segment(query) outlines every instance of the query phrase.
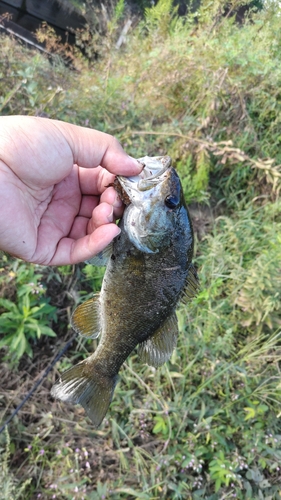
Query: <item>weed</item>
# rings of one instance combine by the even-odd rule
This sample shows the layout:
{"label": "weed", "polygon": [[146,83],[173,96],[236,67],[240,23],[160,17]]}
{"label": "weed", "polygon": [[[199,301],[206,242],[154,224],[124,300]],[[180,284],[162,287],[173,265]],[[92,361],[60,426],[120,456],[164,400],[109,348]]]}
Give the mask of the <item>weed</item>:
{"label": "weed", "polygon": [[41,335],[55,336],[55,332],[49,327],[50,321],[56,321],[56,307],[49,305],[49,299],[44,297],[46,292],[46,288],[41,281],[42,276],[35,265],[28,265],[17,260],[12,263],[5,259],[5,263],[1,270],[1,279],[7,286],[11,298],[0,297],[0,305],[2,312],[0,319],[0,325],[2,337],[0,343],[0,347],[8,347],[8,358],[11,363],[17,363],[24,353],[32,357],[32,345],[36,340],[40,339]]}
{"label": "weed", "polygon": [[5,435],[6,439],[5,448],[0,450],[0,476],[1,484],[0,499],[3,500],[13,499],[14,500],[19,500],[24,497],[24,493],[31,482],[31,479],[27,479],[20,485],[17,479],[10,470],[10,457],[11,453],[10,449],[11,445],[10,438],[7,428],[5,428]]}

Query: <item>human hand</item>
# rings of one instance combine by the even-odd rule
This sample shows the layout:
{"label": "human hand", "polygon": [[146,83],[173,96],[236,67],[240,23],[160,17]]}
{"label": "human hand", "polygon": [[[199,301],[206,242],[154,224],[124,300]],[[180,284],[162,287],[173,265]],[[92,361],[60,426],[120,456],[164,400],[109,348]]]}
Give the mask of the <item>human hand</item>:
{"label": "human hand", "polygon": [[127,176],[138,174],[141,168],[137,161],[128,156],[114,137],[97,131],[54,120],[25,116],[8,116],[0,118],[0,249],[29,262],[48,265],[58,265],[73,264],[89,259],[104,249],[120,231],[114,220],[122,215],[123,206],[114,189],[106,186],[113,182],[116,174]]}

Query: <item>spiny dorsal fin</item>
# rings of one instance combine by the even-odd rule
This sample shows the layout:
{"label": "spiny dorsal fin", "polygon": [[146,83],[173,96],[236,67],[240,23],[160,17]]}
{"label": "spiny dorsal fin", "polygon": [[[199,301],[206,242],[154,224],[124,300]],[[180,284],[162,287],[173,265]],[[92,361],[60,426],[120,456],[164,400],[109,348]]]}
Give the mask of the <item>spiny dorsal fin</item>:
{"label": "spiny dorsal fin", "polygon": [[88,265],[89,264],[99,267],[106,266],[109,258],[111,257],[113,250],[113,243],[110,243],[104,250],[100,252],[89,260],[85,261]]}
{"label": "spiny dorsal fin", "polygon": [[185,302],[196,296],[199,290],[199,279],[195,268],[193,264],[191,264],[188,271],[188,275],[187,276],[185,285],[181,299],[182,302]]}
{"label": "spiny dorsal fin", "polygon": [[90,338],[97,338],[101,331],[100,307],[99,298],[99,294],[96,294],[94,297],[79,305],[74,312],[71,319],[71,323],[74,330],[81,335]]}
{"label": "spiny dorsal fin", "polygon": [[146,363],[151,366],[158,367],[168,361],[176,345],[178,333],[178,329],[177,318],[175,313],[173,313],[150,338],[140,344],[139,347],[138,352],[142,362]]}

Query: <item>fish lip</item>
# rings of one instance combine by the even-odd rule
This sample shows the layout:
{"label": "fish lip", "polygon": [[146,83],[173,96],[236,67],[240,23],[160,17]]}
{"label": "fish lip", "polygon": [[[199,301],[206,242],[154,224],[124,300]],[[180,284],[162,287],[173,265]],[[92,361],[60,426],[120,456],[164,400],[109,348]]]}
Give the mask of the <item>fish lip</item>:
{"label": "fish lip", "polygon": [[164,156],[148,157],[148,156],[138,159],[139,162],[143,164],[143,170],[139,175],[131,177],[117,176],[118,179],[123,189],[124,189],[130,200],[132,203],[132,192],[146,191],[151,189],[161,181],[161,176],[168,170],[171,165],[171,159],[168,155]]}

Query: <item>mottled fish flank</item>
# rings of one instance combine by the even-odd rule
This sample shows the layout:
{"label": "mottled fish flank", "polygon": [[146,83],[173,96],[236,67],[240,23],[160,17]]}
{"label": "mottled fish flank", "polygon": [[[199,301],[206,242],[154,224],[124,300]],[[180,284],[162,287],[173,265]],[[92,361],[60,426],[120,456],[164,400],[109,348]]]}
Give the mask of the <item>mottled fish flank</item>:
{"label": "mottled fish flank", "polygon": [[91,260],[92,265],[107,265],[100,293],[77,307],[72,318],[72,326],[80,334],[89,338],[101,337],[98,347],[90,357],[63,373],[52,389],[52,395],[65,402],[82,405],[95,426],[99,426],[105,416],[112,398],[120,367],[136,347],[143,362],[158,368],[169,359],[176,344],[178,333],[177,320],[175,310],[178,303],[183,297],[191,297],[195,295],[198,287],[198,277],[192,264],[193,250],[193,232],[179,177],[171,164],[171,158],[166,157],[144,157],[139,160],[144,166],[142,173],[138,176],[127,178],[119,176],[115,185],[126,206],[120,225],[121,233],[104,252]]}

